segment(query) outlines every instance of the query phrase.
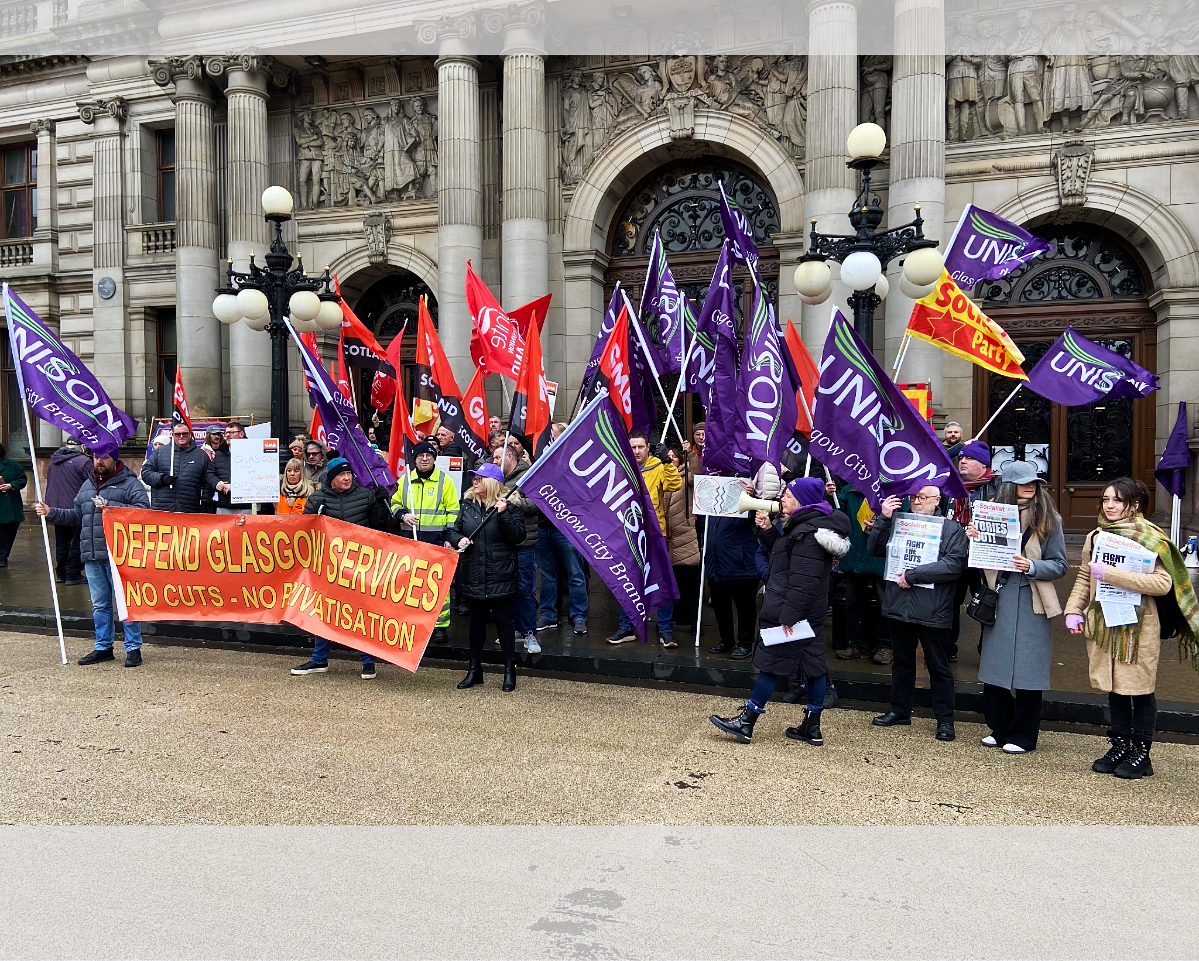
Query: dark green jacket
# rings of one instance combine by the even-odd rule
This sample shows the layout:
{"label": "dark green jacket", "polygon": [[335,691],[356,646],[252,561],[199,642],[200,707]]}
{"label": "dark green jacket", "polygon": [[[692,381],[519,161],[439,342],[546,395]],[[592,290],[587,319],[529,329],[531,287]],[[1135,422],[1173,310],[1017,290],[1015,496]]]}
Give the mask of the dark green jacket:
{"label": "dark green jacket", "polygon": [[12,485],[12,489],[0,493],[0,524],[21,523],[24,519],[23,501],[20,492],[27,486],[28,478],[20,464],[9,458],[0,458],[0,478]]}
{"label": "dark green jacket", "polygon": [[[850,485],[845,485],[839,492],[841,507],[848,515],[850,524],[849,537],[851,546],[849,552],[841,558],[838,570],[843,573],[866,574],[882,577],[885,569],[885,560],[871,555],[867,548],[868,534],[862,529],[857,516],[865,497]],[[909,498],[905,498],[901,509],[904,513],[910,511]]]}

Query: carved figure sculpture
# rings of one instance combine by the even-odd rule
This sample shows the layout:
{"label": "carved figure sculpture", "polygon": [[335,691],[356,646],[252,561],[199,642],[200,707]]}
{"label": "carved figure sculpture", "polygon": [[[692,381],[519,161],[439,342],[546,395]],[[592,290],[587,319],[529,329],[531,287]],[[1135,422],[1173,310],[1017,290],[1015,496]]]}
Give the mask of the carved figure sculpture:
{"label": "carved figure sculpture", "polygon": [[324,155],[324,138],[316,123],[312,110],[304,110],[297,114],[294,125],[294,133],[297,149],[300,207],[305,209],[314,208],[319,205],[322,187],[322,171]]}
{"label": "carved figure sculpture", "polygon": [[948,140],[961,141],[971,139],[971,122],[973,122],[973,136],[979,136],[984,128],[980,110],[981,92],[978,74],[984,63],[984,57],[973,52],[979,47],[975,35],[973,16],[967,15],[960,16],[956,25],[957,33],[948,43],[949,48],[958,52],[951,57],[947,66],[946,79]]}
{"label": "carved figure sculpture", "polygon": [[862,88],[860,102],[860,122],[873,122],[888,130],[886,104],[890,83],[891,57],[872,55],[863,58],[861,80]]}
{"label": "carved figure sculpture", "polygon": [[577,183],[591,163],[594,155],[589,135],[592,127],[591,114],[587,92],[584,88],[582,70],[574,70],[566,77],[563,93],[561,138],[562,180],[567,185]]}
{"label": "carved figure sculpture", "polygon": [[[987,18],[979,22],[978,28],[981,39],[981,51],[983,55],[983,63],[980,78],[983,123],[987,132],[1005,137],[1009,131],[1015,132],[1014,114],[1010,101],[1006,99],[1008,59],[1003,52],[1003,40],[998,34],[993,20]],[[1010,117],[1009,122],[1005,124],[1003,113]]]}
{"label": "carved figure sculpture", "polygon": [[419,175],[416,164],[410,152],[420,139],[414,125],[405,114],[400,100],[394,98],[390,103],[391,114],[384,128],[384,188],[388,194],[402,198],[414,195],[419,183]]}
{"label": "carved figure sculpture", "polygon": [[1048,55],[1045,85],[1049,91],[1049,116],[1061,115],[1062,130],[1067,131],[1076,129],[1083,115],[1093,104],[1090,67],[1085,53],[1087,40],[1084,30],[1077,17],[1077,6],[1070,4],[1063,9],[1064,20],[1054,28],[1047,40]]}
{"label": "carved figure sculpture", "polygon": [[413,150],[413,160],[424,196],[436,196],[438,171],[437,117],[427,112],[424,97],[415,97],[412,101],[413,116],[411,122],[417,136],[417,141]]}
{"label": "carved figure sculpture", "polygon": [[[1043,129],[1046,119],[1042,95],[1044,60],[1040,53],[1044,48],[1044,37],[1041,31],[1032,24],[1032,11],[1023,7],[1017,14],[1017,29],[1007,38],[1007,46],[1014,54],[1008,65],[1008,95],[1014,109],[1017,131],[1021,134],[1037,132]],[[1030,124],[1026,114],[1025,104],[1031,105],[1032,119]]]}

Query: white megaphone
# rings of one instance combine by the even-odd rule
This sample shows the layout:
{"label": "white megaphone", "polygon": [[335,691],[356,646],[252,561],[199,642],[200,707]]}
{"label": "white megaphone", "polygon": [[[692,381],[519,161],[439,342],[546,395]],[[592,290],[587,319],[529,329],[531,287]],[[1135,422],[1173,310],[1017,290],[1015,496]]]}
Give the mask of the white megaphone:
{"label": "white megaphone", "polygon": [[756,511],[772,514],[781,513],[781,506],[779,502],[757,498],[743,491],[739,497],[736,510],[740,513]]}

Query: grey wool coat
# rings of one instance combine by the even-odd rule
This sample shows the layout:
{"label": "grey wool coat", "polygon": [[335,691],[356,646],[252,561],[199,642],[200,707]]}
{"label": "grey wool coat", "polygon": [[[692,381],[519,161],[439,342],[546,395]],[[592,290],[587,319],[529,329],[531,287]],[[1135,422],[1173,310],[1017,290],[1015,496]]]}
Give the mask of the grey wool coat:
{"label": "grey wool coat", "polygon": [[1028,575],[1018,572],[1000,572],[995,581],[999,595],[994,626],[983,627],[979,682],[1010,690],[1049,690],[1052,653],[1052,620],[1033,611],[1030,579],[1052,581],[1065,576],[1067,565],[1064,537],[1060,523],[1049,533],[1042,547],[1042,558],[1033,562]]}

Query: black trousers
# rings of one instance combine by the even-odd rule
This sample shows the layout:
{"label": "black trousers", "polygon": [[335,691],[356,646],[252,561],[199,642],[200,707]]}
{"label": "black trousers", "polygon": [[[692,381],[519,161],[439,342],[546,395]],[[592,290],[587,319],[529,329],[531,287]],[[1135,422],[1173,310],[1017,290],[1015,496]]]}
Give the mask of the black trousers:
{"label": "black trousers", "polygon": [[1018,690],[1014,692],[994,685],[984,684],[983,699],[983,712],[986,723],[999,745],[1011,743],[1030,751],[1036,749],[1041,715],[1042,690]]}
{"label": "black trousers", "polygon": [[755,578],[710,581],[712,605],[720,640],[727,643],[732,641],[734,634],[733,609],[735,605],[737,614],[736,639],[738,645],[748,648],[754,647],[757,623],[756,598],[760,582]]}
{"label": "black trousers", "polygon": [[1121,695],[1113,692],[1108,695],[1113,732],[1118,735],[1148,742],[1152,742],[1155,730],[1157,713],[1156,698],[1154,693],[1142,695]]}
{"label": "black trousers", "polygon": [[20,525],[20,521],[0,524],[0,561],[6,565]]}
{"label": "black trousers", "polygon": [[845,573],[845,611],[847,634],[846,647],[852,647],[872,655],[880,649],[892,647],[889,620],[881,615],[881,603],[884,587],[884,580],[876,575],[855,573]]}
{"label": "black trousers", "polygon": [[698,607],[699,569],[698,565],[672,565],[680,596],[674,604],[673,613],[673,624],[693,626]]}
{"label": "black trousers", "polygon": [[515,659],[515,635],[512,617],[512,600],[510,596],[485,600],[466,599],[470,608],[469,643],[472,659],[480,659],[486,640],[486,630],[488,621],[493,620],[496,624],[502,651],[507,662]]}
{"label": "black trousers", "polygon": [[893,654],[891,708],[895,713],[906,716],[912,714],[916,677],[916,652],[918,643],[923,649],[925,663],[929,672],[932,708],[937,721],[952,721],[954,708],[954,679],[949,666],[947,648],[949,628],[933,628],[892,619],[890,623]]}
{"label": "black trousers", "polygon": [[72,580],[82,577],[82,567],[80,551],[80,545],[81,525],[55,525],[55,559],[56,575],[59,580]]}

